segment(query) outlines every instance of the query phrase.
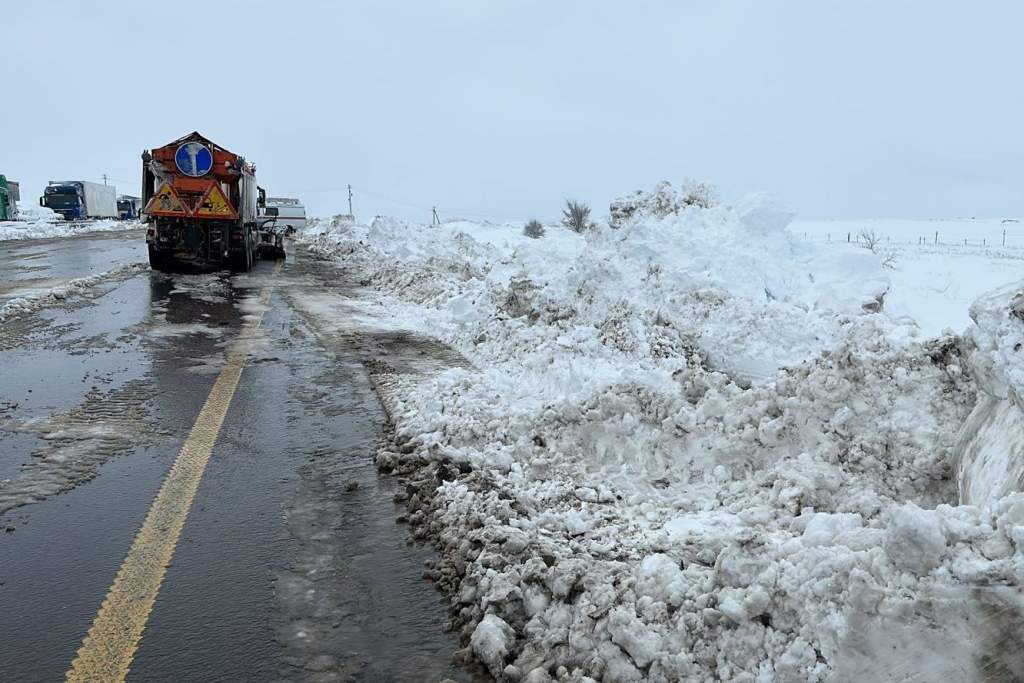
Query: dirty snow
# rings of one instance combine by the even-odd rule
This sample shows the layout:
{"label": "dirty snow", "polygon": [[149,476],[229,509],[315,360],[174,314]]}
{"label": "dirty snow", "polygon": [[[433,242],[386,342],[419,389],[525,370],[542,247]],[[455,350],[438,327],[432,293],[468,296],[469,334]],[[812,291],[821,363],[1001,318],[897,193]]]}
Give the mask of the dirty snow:
{"label": "dirty snow", "polygon": [[28,295],[12,299],[0,305],[0,323],[14,315],[34,311],[46,306],[62,302],[74,297],[81,296],[100,283],[110,280],[131,275],[148,269],[148,264],[140,263],[133,263],[90,276],[69,280],[53,287],[39,289]]}
{"label": "dirty snow", "polygon": [[0,241],[10,240],[67,237],[88,233],[139,229],[143,225],[136,221],[123,221],[111,219],[100,219],[81,221],[66,221],[59,215],[48,208],[19,202],[18,221],[0,221]]}
{"label": "dirty snow", "polygon": [[744,681],[901,680],[928,672],[970,680],[1009,680],[1024,672],[1021,650],[1000,640],[1024,627],[1022,601],[1001,592],[1024,580],[1024,493],[989,490],[978,505],[961,504],[958,478],[972,466],[963,458],[978,442],[959,433],[983,393],[975,369],[991,374],[992,400],[1005,408],[1024,374],[1016,354],[1024,327],[1013,291],[972,312],[977,323],[966,336],[929,335],[909,312],[888,310],[901,284],[878,254],[802,239],[787,227],[791,214],[765,195],[731,206],[690,207],[670,185],[620,201],[615,221],[582,236],[552,225],[538,241],[522,236],[522,226],[454,223],[428,227],[379,218],[371,225],[319,225],[304,237],[314,250],[333,257],[365,285],[353,307],[309,304],[357,333],[399,327],[438,338],[463,355],[469,363],[416,377],[371,367],[394,424],[394,438],[378,454],[378,464],[407,477],[412,528],[438,545],[444,559],[432,576],[449,592],[469,652],[499,680]]}

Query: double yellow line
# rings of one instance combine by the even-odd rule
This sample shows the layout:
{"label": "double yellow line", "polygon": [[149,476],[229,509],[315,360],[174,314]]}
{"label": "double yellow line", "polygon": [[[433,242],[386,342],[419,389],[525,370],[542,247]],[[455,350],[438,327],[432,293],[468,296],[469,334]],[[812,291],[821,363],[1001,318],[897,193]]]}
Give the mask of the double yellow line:
{"label": "double yellow line", "polygon": [[[259,300],[262,305],[259,313],[244,324],[238,339],[228,352],[227,360],[152,505],[66,676],[66,680],[75,682],[124,681],[127,675],[197,491],[238,384],[247,356],[245,341],[253,336],[262,322],[264,309],[269,302],[270,287],[261,290]],[[273,272],[278,273],[281,267],[280,261]]]}

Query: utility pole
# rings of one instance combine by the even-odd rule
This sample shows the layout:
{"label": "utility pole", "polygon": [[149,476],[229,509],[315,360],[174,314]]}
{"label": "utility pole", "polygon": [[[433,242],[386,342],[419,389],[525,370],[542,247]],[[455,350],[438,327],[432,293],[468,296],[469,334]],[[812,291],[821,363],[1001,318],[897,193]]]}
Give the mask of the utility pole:
{"label": "utility pole", "polygon": [[348,194],[348,201],[349,215],[353,217],[352,202],[352,189],[351,184],[347,184]]}
{"label": "utility pole", "polygon": [[108,177],[106,173],[102,174],[102,178],[105,186],[107,183]]}
{"label": "utility pole", "polygon": [[440,221],[436,209],[436,205],[432,209],[432,226],[440,226]]}

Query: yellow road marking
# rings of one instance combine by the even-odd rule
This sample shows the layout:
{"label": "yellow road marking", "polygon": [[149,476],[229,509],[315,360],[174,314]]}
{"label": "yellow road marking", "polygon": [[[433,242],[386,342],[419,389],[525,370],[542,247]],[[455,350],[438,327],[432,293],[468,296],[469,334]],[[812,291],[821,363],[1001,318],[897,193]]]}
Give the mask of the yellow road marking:
{"label": "yellow road marking", "polygon": [[[94,621],[66,675],[66,681],[124,681],[127,675],[164,577],[237,386],[246,360],[245,340],[255,333],[264,318],[262,310],[243,325],[238,339],[228,352],[227,360],[152,505]],[[268,287],[261,290],[259,301],[264,307],[269,301],[270,291]],[[273,273],[278,273],[282,265],[279,261]]]}

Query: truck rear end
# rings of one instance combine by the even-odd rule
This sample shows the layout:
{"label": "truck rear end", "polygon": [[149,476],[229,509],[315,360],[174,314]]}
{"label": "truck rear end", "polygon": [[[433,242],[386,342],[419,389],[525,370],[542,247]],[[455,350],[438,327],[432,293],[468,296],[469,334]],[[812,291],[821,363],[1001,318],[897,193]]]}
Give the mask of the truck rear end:
{"label": "truck rear end", "polygon": [[157,270],[229,268],[236,271],[250,271],[256,255],[258,194],[254,167],[243,158],[215,144],[198,133],[193,133],[143,155],[143,221],[148,224],[147,241],[151,266]]}

